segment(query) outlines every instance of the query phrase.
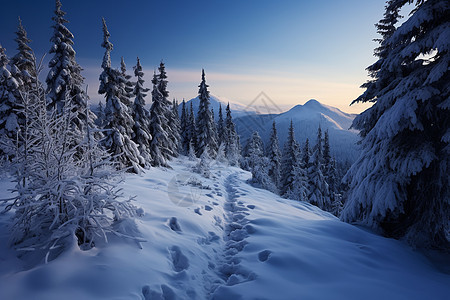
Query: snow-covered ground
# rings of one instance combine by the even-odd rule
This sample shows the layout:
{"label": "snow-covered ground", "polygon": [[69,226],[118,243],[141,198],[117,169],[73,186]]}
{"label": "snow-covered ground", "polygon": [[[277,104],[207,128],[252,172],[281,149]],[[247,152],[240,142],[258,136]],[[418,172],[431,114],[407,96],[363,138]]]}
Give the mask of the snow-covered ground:
{"label": "snow-covered ground", "polygon": [[[136,204],[145,210],[145,215],[134,222],[119,223],[123,231],[140,234],[146,241],[142,243],[111,237],[108,244],[101,244],[88,251],[71,249],[49,263],[31,267],[21,260],[7,247],[9,214],[0,215],[0,299],[240,299],[447,299],[450,294],[450,274],[441,271],[430,261],[401,242],[384,238],[345,223],[311,205],[283,199],[267,191],[252,187],[246,183],[251,174],[240,169],[216,164],[212,168],[213,178],[206,179],[191,171],[193,163],[183,157],[172,162],[173,170],[154,168],[142,175],[127,175],[123,188],[126,195],[136,195]],[[13,186],[3,178],[0,193],[0,197],[8,197],[7,188]]]}

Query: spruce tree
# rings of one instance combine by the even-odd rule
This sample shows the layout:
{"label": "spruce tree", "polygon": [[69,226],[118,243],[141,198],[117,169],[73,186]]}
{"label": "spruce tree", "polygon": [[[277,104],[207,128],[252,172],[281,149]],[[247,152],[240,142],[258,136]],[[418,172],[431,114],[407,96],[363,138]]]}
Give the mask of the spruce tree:
{"label": "spruce tree", "polygon": [[179,155],[181,147],[181,131],[180,118],[178,112],[178,103],[174,98],[172,102],[171,113],[171,118],[170,126],[173,132],[173,141],[175,145],[173,153],[176,158]]}
{"label": "spruce tree", "polygon": [[257,131],[254,131],[252,135],[248,140],[243,150],[242,157],[242,161],[241,165],[244,170],[252,171],[256,164],[259,164],[261,159],[264,155],[264,146],[262,140]]}
{"label": "spruce tree", "polygon": [[165,124],[168,124],[166,109],[163,96],[158,88],[159,84],[159,78],[155,73],[152,81],[153,85],[152,96],[152,105],[150,109],[150,132],[152,139],[150,146],[150,154],[152,158],[152,166],[161,166],[168,167],[168,159],[173,155],[171,151],[171,143],[169,135],[165,129],[166,128]]}
{"label": "spruce tree", "polygon": [[210,152],[210,157],[215,158],[218,148],[215,131],[214,130],[213,118],[209,107],[210,105],[208,86],[206,83],[205,74],[204,70],[202,68],[202,80],[199,86],[199,109],[197,114],[196,125],[196,129],[197,147],[196,152],[198,157],[202,154],[207,146]]}
{"label": "spruce tree", "polygon": [[144,73],[141,66],[139,57],[137,57],[137,62],[134,68],[134,74],[137,80],[134,88],[133,93],[135,98],[132,111],[132,117],[134,121],[133,130],[133,140],[139,147],[140,152],[142,157],[145,159],[146,165],[151,164],[150,145],[152,137],[149,131],[150,123],[150,115],[149,111],[145,107],[145,98],[149,89],[144,87]]}
{"label": "spruce tree", "polygon": [[328,185],[323,174],[324,167],[323,163],[324,159],[323,154],[323,146],[322,131],[319,125],[317,136],[317,141],[311,158],[312,160],[309,167],[308,172],[309,190],[308,201],[312,204],[317,206],[323,210],[328,211],[332,211],[332,205],[331,200],[329,194]]}
{"label": "spruce tree", "polygon": [[298,144],[295,138],[295,134],[292,120],[291,119],[289,130],[288,138],[284,146],[282,158],[281,169],[281,181],[280,194],[286,197],[294,190],[295,178],[295,168],[300,166],[300,149]]}
{"label": "spruce tree", "polygon": [[5,49],[0,44],[0,137],[2,137],[2,142],[0,145],[0,151],[3,156],[15,155],[13,154],[11,146],[6,143],[7,140],[17,141],[17,140],[22,121],[19,111],[22,105],[21,97],[19,91],[20,82],[15,79],[7,68],[9,61],[8,57],[6,56]]}
{"label": "spruce tree", "polygon": [[218,143],[219,145],[223,143],[224,141],[225,130],[223,116],[221,103],[219,103],[219,113],[217,125],[217,129]]}
{"label": "spruce tree", "polygon": [[[53,44],[49,52],[50,54],[54,54],[48,65],[50,69],[46,79],[47,87],[48,102],[47,106],[50,112],[54,109],[59,113],[62,113],[65,103],[70,100],[76,116],[71,121],[71,126],[73,130],[77,131],[80,138],[74,143],[80,143],[83,136],[83,127],[85,123],[86,115],[84,104],[88,97],[83,88],[84,80],[81,74],[82,69],[76,61],[75,57],[76,53],[73,48],[73,35],[65,25],[68,21],[64,17],[66,13],[61,10],[62,5],[60,0],[56,0],[56,7],[53,19],[54,23],[53,27],[54,31],[51,41]],[[95,116],[91,111],[88,117],[90,126],[94,126]]]}
{"label": "spruce tree", "polygon": [[182,108],[180,121],[181,139],[181,154],[185,155],[187,156],[189,152],[189,145],[190,141],[189,130],[189,119],[185,101],[183,98],[182,104]]}
{"label": "spruce tree", "polygon": [[172,110],[172,103],[169,99],[169,93],[167,89],[168,82],[167,78],[167,74],[165,70],[165,66],[163,62],[161,62],[158,71],[159,71],[158,78],[157,87],[159,91],[160,97],[161,108],[164,115],[166,121],[162,123],[162,127],[168,136],[168,152],[163,152],[163,155],[167,155],[165,159],[170,159],[170,157],[176,157],[178,154],[179,137],[179,133],[176,128],[176,124],[175,117]]}
{"label": "spruce tree", "polygon": [[119,168],[127,168],[127,170],[138,173],[145,164],[145,159],[140,155],[138,147],[131,139],[133,132],[132,130],[134,122],[127,105],[129,99],[125,90],[126,82],[120,71],[111,67],[111,60],[110,53],[113,49],[113,45],[109,40],[110,34],[107,28],[106,22],[102,18],[104,39],[102,46],[105,50],[102,66],[103,70],[99,78],[100,79],[99,94],[104,94],[106,99],[105,114],[105,124],[104,128],[105,136],[101,143],[115,159]]}
{"label": "spruce tree", "polygon": [[279,148],[279,144],[276,126],[275,120],[273,123],[270,139],[266,151],[269,162],[268,171],[268,175],[276,187],[280,187],[280,180],[281,158],[281,153]]}
{"label": "spruce tree", "polygon": [[36,68],[35,63],[35,57],[33,51],[29,45],[31,41],[28,37],[25,28],[23,27],[21,19],[19,17],[19,22],[18,29],[16,32],[16,36],[15,40],[18,46],[18,53],[12,57],[10,62],[11,68],[11,72],[15,78],[19,78],[20,87],[23,92],[27,92],[33,90],[34,85],[38,84],[34,80],[36,74],[35,73]]}
{"label": "spruce tree", "polygon": [[232,119],[231,110],[228,102],[226,109],[226,116],[224,133],[225,147],[225,154],[228,161],[231,166],[239,166],[241,148],[240,150],[240,144],[239,137],[235,129],[235,125]]}
{"label": "spruce tree", "polygon": [[189,153],[192,152],[191,149],[191,144],[193,148],[194,149],[192,149],[194,153],[197,148],[196,128],[195,118],[192,100],[190,103],[190,107],[188,115],[188,129],[187,134],[189,141]]}
{"label": "spruce tree", "polygon": [[385,14],[377,27],[382,36],[379,47],[374,51],[379,60],[368,68],[372,80],[363,85],[367,90],[353,102],[370,102],[374,105],[354,119],[353,128],[360,130],[362,149],[361,155],[348,172],[345,179],[349,183],[350,188],[342,216],[343,221],[352,222],[356,221],[382,230],[388,236],[399,238],[403,237],[413,245],[449,248],[448,238],[450,213],[450,188],[448,172],[450,164],[450,120],[449,116],[450,102],[450,91],[449,68],[450,55],[448,37],[450,8],[447,0],[417,1],[414,9],[406,22],[395,28],[399,10],[411,0],[392,0],[387,3]]}
{"label": "spruce tree", "polygon": [[121,65],[120,69],[122,77],[123,77],[125,86],[124,88],[124,92],[122,96],[122,101],[132,112],[133,103],[131,99],[133,98],[135,85],[131,80],[132,76],[128,74],[127,73],[126,65],[123,57],[121,57]]}

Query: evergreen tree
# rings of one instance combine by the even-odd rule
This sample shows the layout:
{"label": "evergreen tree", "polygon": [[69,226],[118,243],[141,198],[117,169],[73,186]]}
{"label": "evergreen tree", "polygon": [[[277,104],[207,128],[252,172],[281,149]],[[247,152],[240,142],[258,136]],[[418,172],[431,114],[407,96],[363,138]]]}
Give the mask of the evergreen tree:
{"label": "evergreen tree", "polygon": [[225,154],[228,161],[231,166],[239,166],[240,156],[240,151],[241,153],[239,138],[235,129],[235,125],[232,119],[231,110],[228,102],[226,109],[226,116],[224,133],[225,149]]}
{"label": "evergreen tree", "polygon": [[140,61],[138,56],[136,65],[134,68],[134,74],[137,80],[133,92],[135,98],[132,111],[132,117],[134,121],[133,130],[133,140],[139,147],[140,152],[142,157],[145,159],[146,165],[151,164],[150,145],[152,137],[149,131],[150,123],[150,115],[149,111],[145,107],[145,100],[146,94],[149,90],[148,88],[144,88],[144,75]]}
{"label": "evergreen tree", "polygon": [[332,211],[332,204],[329,195],[328,185],[323,174],[324,167],[323,163],[324,159],[323,154],[323,143],[321,127],[319,125],[317,138],[317,142],[314,148],[314,152],[312,156],[312,161],[310,164],[308,171],[309,190],[308,201],[312,204],[317,206],[323,210],[328,211]]}
{"label": "evergreen tree", "polygon": [[23,119],[20,117],[19,110],[22,105],[19,90],[20,82],[15,79],[7,68],[9,60],[5,53],[5,49],[0,44],[0,137],[2,137],[2,144],[0,144],[0,153],[5,156],[14,155],[11,150],[11,145],[5,142],[8,140],[16,141]]}
{"label": "evergreen tree", "polygon": [[131,99],[133,98],[135,85],[131,80],[132,76],[127,74],[127,71],[125,62],[123,57],[121,57],[121,65],[120,69],[122,77],[123,77],[125,86],[124,88],[124,92],[122,98],[122,102],[132,111],[133,104]]}
{"label": "evergreen tree", "polygon": [[102,128],[104,127],[105,119],[104,105],[103,104],[100,100],[98,104],[98,109],[96,114],[97,118],[96,117],[95,123],[98,128]]}
{"label": "evergreen tree", "polygon": [[183,99],[182,105],[182,109],[180,121],[181,139],[181,153],[184,155],[188,155],[189,151],[190,138],[189,133],[189,116],[187,111],[186,104],[185,100]]}
{"label": "evergreen tree", "polygon": [[168,81],[167,80],[167,74],[165,70],[165,66],[163,62],[161,62],[158,71],[159,70],[157,87],[159,91],[161,99],[160,98],[162,112],[164,116],[167,121],[162,123],[162,127],[168,136],[168,142],[167,146],[169,151],[167,152],[163,152],[163,155],[167,155],[165,159],[170,159],[170,157],[177,157],[179,149],[178,148],[180,137],[176,127],[176,123],[175,116],[172,110],[172,102],[168,99],[169,95],[167,88]]}
{"label": "evergreen tree", "polygon": [[180,118],[178,114],[178,102],[174,99],[173,99],[171,111],[171,115],[172,119],[171,124],[170,126],[173,132],[174,141],[175,145],[174,151],[174,155],[176,158],[179,154],[181,147],[181,131]]}
{"label": "evergreen tree", "polygon": [[15,40],[18,46],[18,53],[12,58],[10,63],[11,67],[11,72],[15,78],[21,79],[19,81],[22,92],[33,90],[34,85],[38,82],[34,82],[33,78],[37,78],[34,73],[36,69],[34,53],[29,45],[31,41],[27,36],[27,33],[25,29],[22,25],[21,19],[19,17],[19,22],[18,29],[16,32],[16,36]]}
{"label": "evergreen tree", "polygon": [[222,108],[221,104],[219,102],[219,113],[217,125],[217,129],[218,143],[219,145],[223,143],[224,141],[225,130],[223,117]]}
{"label": "evergreen tree", "polygon": [[[72,109],[76,112],[71,124],[72,130],[78,131],[79,140],[75,140],[74,143],[80,143],[83,136],[83,128],[86,118],[84,104],[88,97],[82,86],[84,79],[81,74],[82,69],[76,61],[75,56],[76,53],[73,48],[73,35],[65,25],[68,21],[64,17],[66,13],[60,9],[62,5],[60,0],[56,0],[56,5],[55,14],[53,18],[54,23],[53,27],[54,31],[51,41],[53,44],[49,52],[55,54],[49,63],[49,72],[46,79],[48,99],[48,106],[49,111],[56,109],[57,113],[62,113],[65,103],[70,100],[72,104]],[[95,121],[95,115],[90,112],[88,119],[90,126],[93,126]]]}
{"label": "evergreen tree", "polygon": [[305,169],[307,169],[310,167],[310,163],[311,151],[309,144],[309,139],[307,138],[305,142],[305,143],[302,155],[302,163]]}
{"label": "evergreen tree", "polygon": [[275,121],[273,121],[273,124],[269,143],[266,151],[269,162],[268,171],[268,175],[276,187],[280,187],[280,180],[281,158],[281,153],[279,148],[279,144],[276,126]]}
{"label": "evergreen tree", "polygon": [[199,86],[199,109],[197,114],[196,125],[197,135],[196,133],[197,141],[197,147],[196,151],[198,156],[202,154],[207,146],[210,152],[210,157],[215,158],[218,148],[216,137],[216,134],[214,130],[214,123],[210,108],[209,91],[207,90],[208,86],[206,83],[204,70],[202,70],[202,80]]}
{"label": "evergreen tree", "polygon": [[150,154],[152,158],[152,166],[161,166],[168,167],[168,159],[172,156],[171,147],[171,143],[169,135],[165,129],[165,124],[168,124],[166,109],[163,96],[158,88],[159,84],[158,76],[154,74],[152,82],[153,83],[152,98],[152,105],[150,109],[150,132],[152,139],[150,146]]}
{"label": "evergreen tree", "polygon": [[300,151],[299,146],[295,138],[294,127],[291,119],[289,130],[288,138],[284,146],[282,158],[281,171],[281,180],[280,195],[287,197],[294,189],[295,175],[295,168],[300,166]]}
{"label": "evergreen tree", "polygon": [[136,173],[140,172],[140,167],[145,165],[145,159],[140,155],[138,147],[131,139],[133,132],[132,130],[134,123],[132,116],[130,115],[129,108],[126,103],[129,99],[126,94],[125,87],[125,80],[120,71],[111,67],[111,62],[110,53],[113,49],[113,45],[109,40],[110,35],[107,28],[105,20],[102,18],[104,39],[102,46],[105,50],[104,58],[102,64],[103,71],[100,76],[99,94],[104,94],[106,99],[105,114],[105,138],[101,141],[103,145],[114,158],[117,162],[119,168],[125,168]]}
{"label": "evergreen tree", "polygon": [[264,146],[262,140],[257,131],[254,131],[252,135],[248,140],[244,147],[242,157],[242,161],[241,165],[244,170],[252,171],[256,164],[261,164],[260,160],[264,155]]}
{"label": "evergreen tree", "polygon": [[448,1],[442,0],[416,1],[415,8],[406,22],[395,28],[399,10],[411,0],[392,0],[387,3],[385,15],[378,25],[378,30],[381,34],[380,47],[374,51],[379,60],[368,68],[372,80],[363,85],[367,90],[353,102],[370,102],[374,105],[355,118],[352,126],[359,130],[362,138],[362,150],[361,155],[348,172],[345,179],[351,186],[341,219],[348,222],[358,221],[381,230],[387,235],[398,238],[403,237],[415,246],[449,247],[448,239],[450,212],[450,188],[448,172],[450,164],[450,120],[449,116],[450,96],[448,32],[450,9]]}
{"label": "evergreen tree", "polygon": [[190,107],[188,115],[188,127],[187,134],[189,141],[189,154],[191,151],[191,146],[195,147],[193,149],[194,153],[196,148],[197,149],[196,127],[195,119],[192,101],[190,103]]}

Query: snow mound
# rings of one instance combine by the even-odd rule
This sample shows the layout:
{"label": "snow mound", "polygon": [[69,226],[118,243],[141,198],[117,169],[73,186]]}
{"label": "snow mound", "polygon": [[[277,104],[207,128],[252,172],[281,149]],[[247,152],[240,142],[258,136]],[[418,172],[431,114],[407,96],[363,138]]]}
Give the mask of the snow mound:
{"label": "snow mound", "polygon": [[[172,169],[152,169],[141,175],[128,175],[122,187],[126,195],[136,195],[136,205],[142,207],[142,216],[135,221],[121,224],[122,231],[128,234],[139,234],[143,242],[137,243],[118,238],[87,251],[82,251],[75,247],[47,264],[31,268],[7,246],[8,230],[11,214],[0,215],[0,299],[218,299],[446,299],[450,292],[450,275],[439,271],[425,256],[412,250],[401,242],[381,237],[360,228],[341,222],[331,215],[309,204],[283,199],[267,191],[246,184],[251,175],[240,169],[217,164],[212,166],[210,178],[206,179],[190,171],[195,163],[182,157],[171,162]],[[189,193],[190,205],[168,195],[174,191]],[[6,177],[2,182],[1,197],[8,197],[7,189],[13,186]],[[172,180],[180,174],[188,174],[190,181]],[[180,183],[180,190],[168,186]]]}

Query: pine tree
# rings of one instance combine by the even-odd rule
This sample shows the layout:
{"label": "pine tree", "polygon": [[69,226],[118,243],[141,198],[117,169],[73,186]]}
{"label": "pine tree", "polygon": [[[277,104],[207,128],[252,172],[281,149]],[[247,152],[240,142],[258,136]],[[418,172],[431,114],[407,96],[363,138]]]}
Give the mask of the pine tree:
{"label": "pine tree", "polygon": [[450,120],[449,116],[450,102],[450,85],[448,64],[450,60],[450,52],[448,48],[448,19],[450,8],[447,0],[416,1],[416,7],[407,21],[395,29],[395,24],[398,18],[398,12],[409,0],[392,0],[387,3],[385,15],[378,25],[378,30],[381,34],[380,47],[374,51],[379,60],[368,68],[372,80],[363,85],[367,90],[353,102],[374,102],[373,106],[355,118],[353,127],[359,130],[362,138],[362,154],[348,172],[345,179],[349,183],[350,189],[341,219],[349,222],[358,221],[383,231],[386,235],[398,238],[403,237],[414,245],[449,248],[448,238],[450,213],[450,188],[448,172],[450,163]]}
{"label": "pine tree", "polygon": [[9,62],[4,49],[0,44],[0,137],[2,137],[2,144],[0,144],[0,153],[4,156],[9,156],[13,155],[11,147],[6,141],[11,140],[16,140],[23,121],[18,111],[22,105],[19,90],[20,82],[15,79],[7,68],[8,62]]}
{"label": "pine tree", "polygon": [[174,156],[176,157],[179,155],[181,147],[181,130],[180,119],[178,113],[178,102],[174,99],[173,99],[171,111],[171,116],[172,118],[170,126],[173,132],[173,140],[175,145],[174,150]]}
{"label": "pine tree", "polygon": [[121,57],[121,65],[120,69],[122,77],[123,77],[125,86],[124,88],[124,92],[121,100],[130,110],[131,114],[133,114],[132,111],[133,104],[131,99],[133,98],[135,85],[131,80],[132,76],[128,74],[127,73],[126,65],[123,57]]}
{"label": "pine tree", "polygon": [[161,99],[160,98],[162,112],[164,116],[167,121],[162,123],[162,127],[168,136],[168,152],[164,152],[163,155],[167,155],[166,160],[177,156],[179,151],[178,147],[180,138],[179,137],[179,132],[175,129],[176,125],[175,116],[172,110],[172,102],[168,99],[169,95],[167,88],[168,81],[167,80],[167,74],[165,70],[165,66],[163,62],[161,62],[158,71],[159,70],[157,87],[159,91]]}
{"label": "pine tree", "polygon": [[266,150],[267,156],[269,160],[268,175],[276,187],[280,187],[280,180],[281,158],[281,153],[279,148],[279,144],[276,126],[275,120],[273,124],[269,143]]}
{"label": "pine tree", "polygon": [[339,181],[336,166],[336,161],[331,155],[329,139],[329,133],[327,129],[324,134],[323,145],[323,174],[325,182],[328,184],[328,193],[330,198],[331,204],[331,209],[328,211],[338,216],[340,213],[342,205],[341,200],[342,200],[342,196],[339,189]]}
{"label": "pine tree", "polygon": [[209,91],[207,90],[208,86],[206,83],[204,70],[202,70],[202,80],[199,86],[199,109],[197,115],[196,124],[197,136],[197,147],[196,151],[198,156],[202,154],[207,146],[210,152],[210,157],[215,158],[218,148],[215,131],[214,130],[214,123],[210,108]]}
{"label": "pine tree", "polygon": [[186,155],[188,155],[189,151],[190,136],[189,135],[189,118],[186,106],[186,102],[183,98],[182,105],[182,109],[180,121],[181,139],[181,154]]}
{"label": "pine tree", "polygon": [[168,167],[167,160],[173,155],[170,148],[171,143],[169,135],[165,130],[165,124],[168,124],[166,109],[163,97],[158,87],[159,85],[158,75],[154,74],[152,82],[153,83],[152,98],[152,105],[150,109],[150,132],[152,139],[150,146],[150,154],[152,158],[152,166],[161,166]]}
{"label": "pine tree", "polygon": [[309,190],[308,201],[312,204],[317,206],[323,210],[328,211],[332,211],[332,204],[329,195],[328,185],[323,174],[324,166],[323,148],[323,144],[322,131],[319,125],[317,137],[317,141],[312,156],[312,161],[310,164],[308,171]]}
{"label": "pine tree", "polygon": [[104,39],[102,46],[105,50],[104,58],[102,64],[103,71],[100,76],[99,94],[104,94],[106,99],[105,114],[105,136],[101,143],[116,160],[119,168],[128,168],[128,170],[136,173],[140,173],[141,167],[145,165],[145,159],[140,155],[138,147],[131,139],[133,133],[132,129],[134,122],[126,103],[129,99],[126,94],[125,87],[125,80],[120,71],[111,67],[111,62],[110,53],[113,49],[113,45],[109,40],[110,35],[107,28],[105,20],[102,18]]}
{"label": "pine tree", "polygon": [[28,37],[25,29],[22,25],[21,19],[19,17],[19,23],[17,31],[15,40],[18,45],[18,52],[13,58],[12,56],[10,64],[11,66],[11,72],[15,78],[20,78],[21,89],[23,92],[33,90],[34,85],[38,82],[34,82],[33,78],[37,78],[34,73],[36,69],[35,62],[35,57],[33,52],[29,44],[31,41]]}
{"label": "pine tree", "polygon": [[[64,17],[66,13],[60,9],[62,5],[60,0],[56,0],[56,5],[55,14],[53,18],[54,23],[53,27],[54,31],[51,41],[53,44],[49,52],[55,54],[49,63],[49,72],[46,79],[47,86],[48,102],[47,106],[49,111],[56,109],[57,113],[62,113],[65,103],[70,100],[72,104],[72,109],[76,112],[75,117],[71,120],[72,124],[72,130],[78,131],[79,140],[75,140],[74,143],[80,143],[83,136],[83,128],[86,118],[85,113],[84,104],[88,97],[82,86],[84,79],[81,74],[82,69],[76,61],[75,56],[76,53],[73,48],[73,35],[65,25],[68,21]],[[93,126],[95,122],[95,116],[91,111],[88,117],[90,126]]]}
{"label": "pine tree", "polygon": [[282,158],[281,169],[281,180],[280,195],[287,197],[294,189],[295,175],[295,168],[300,166],[300,149],[295,137],[294,129],[292,119],[291,121],[289,131],[288,138],[284,146]]}
{"label": "pine tree", "polygon": [[224,133],[225,147],[225,154],[228,161],[231,166],[239,166],[240,156],[240,151],[241,153],[239,138],[235,129],[235,125],[232,119],[231,110],[228,102],[226,109],[226,116]]}
{"label": "pine tree", "polygon": [[189,154],[191,151],[191,144],[194,148],[193,149],[194,153],[196,148],[197,149],[196,127],[195,118],[192,101],[190,103],[190,107],[188,115],[188,129],[187,133],[189,141]]}
{"label": "pine tree", "polygon": [[133,94],[135,98],[132,111],[132,117],[134,121],[133,130],[133,140],[139,147],[140,153],[145,160],[147,166],[151,163],[150,146],[151,141],[152,137],[149,131],[150,123],[150,115],[149,111],[145,107],[145,100],[146,94],[149,90],[148,88],[144,88],[144,73],[141,66],[140,61],[138,56],[137,58],[137,62],[134,68],[134,74],[137,80],[137,81],[134,87]]}
{"label": "pine tree", "polygon": [[242,157],[242,161],[241,165],[244,170],[252,171],[256,164],[260,164],[260,160],[264,155],[264,146],[262,140],[257,131],[254,131],[252,135],[248,140],[244,147]]}
{"label": "pine tree", "polygon": [[97,118],[96,117],[95,123],[98,128],[102,128],[104,127],[105,119],[104,105],[103,104],[100,100],[98,104],[98,109],[96,114]]}
{"label": "pine tree", "polygon": [[219,102],[219,113],[217,125],[217,129],[218,143],[219,145],[223,143],[224,141],[225,130],[223,117],[222,108],[221,104]]}

